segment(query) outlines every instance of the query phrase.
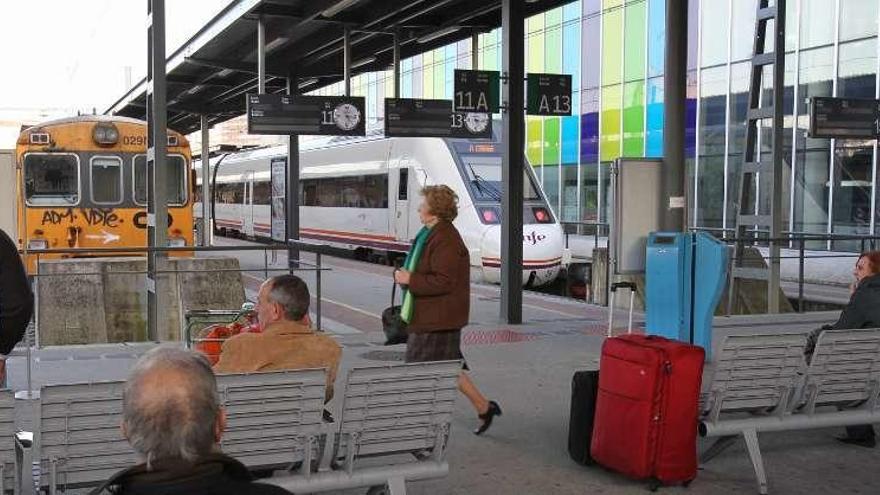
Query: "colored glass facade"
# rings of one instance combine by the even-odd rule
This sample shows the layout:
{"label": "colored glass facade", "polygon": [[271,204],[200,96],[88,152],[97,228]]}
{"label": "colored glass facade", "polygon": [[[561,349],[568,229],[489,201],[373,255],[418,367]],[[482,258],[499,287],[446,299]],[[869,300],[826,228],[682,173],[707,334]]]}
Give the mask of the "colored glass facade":
{"label": "colored glass facade", "polygon": [[[564,221],[606,221],[610,163],[617,157],[663,156],[663,74],[665,31],[665,0],[580,0],[527,19],[525,47],[526,71],[573,74],[575,114],[570,117],[527,117],[525,151],[555,211]],[[877,148],[873,141],[809,139],[807,98],[814,96],[880,97],[878,30],[880,3],[876,0],[788,0],[786,35],[785,144],[785,210],[787,230],[820,233],[875,233],[880,213],[877,206]],[[751,53],[754,38],[755,0],[689,0],[688,94],[686,144],[692,226],[722,229],[735,227],[733,207],[743,146]],[[400,85],[402,97],[451,98],[453,69],[471,68],[470,39],[402,61]],[[391,71],[361,75],[352,80],[352,94],[366,96],[369,122],[377,125],[383,113],[383,97],[392,95]],[[499,70],[501,66],[500,29],[479,36],[479,69]],[[812,247],[855,250],[854,242],[816,245]],[[316,94],[341,94],[341,83],[317,90]]]}

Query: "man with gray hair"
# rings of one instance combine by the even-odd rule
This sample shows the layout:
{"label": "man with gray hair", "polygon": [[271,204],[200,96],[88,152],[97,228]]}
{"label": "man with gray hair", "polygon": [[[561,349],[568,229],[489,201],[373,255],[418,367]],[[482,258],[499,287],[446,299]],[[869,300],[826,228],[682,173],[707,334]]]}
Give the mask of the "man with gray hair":
{"label": "man with gray hair", "polygon": [[148,352],[133,367],[124,390],[122,431],[135,451],[144,459],[143,463],[118,473],[91,494],[97,494],[106,490],[114,494],[161,495],[195,494],[208,495],[282,495],[290,493],[282,488],[253,482],[253,478],[244,465],[221,453],[219,445],[226,423],[225,411],[220,407],[215,376],[206,358],[198,353],[170,347],[159,347]]}
{"label": "man with gray hair", "polygon": [[293,275],[282,275],[267,279],[260,288],[256,310],[262,333],[242,333],[227,340],[223,345],[219,361],[214,368],[217,373],[248,372],[319,368],[327,369],[327,402],[332,398],[335,379],[341,354],[341,347],[333,338],[312,329],[309,314],[310,296],[308,288],[303,280]]}

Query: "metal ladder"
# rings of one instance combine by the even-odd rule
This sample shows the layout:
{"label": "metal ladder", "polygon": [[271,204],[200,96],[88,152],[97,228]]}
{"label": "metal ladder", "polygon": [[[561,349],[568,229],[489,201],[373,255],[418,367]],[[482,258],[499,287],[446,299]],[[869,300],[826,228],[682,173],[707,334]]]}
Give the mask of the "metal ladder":
{"label": "metal ladder", "polygon": [[[738,286],[737,280],[767,280],[767,309],[769,313],[779,313],[780,273],[780,239],[782,228],[783,110],[785,39],[785,14],[786,0],[776,0],[771,4],[770,0],[758,0],[754,47],[752,61],[747,119],[746,139],[739,181],[739,200],[735,205],[736,216],[735,247],[728,294],[728,308],[733,309]],[[765,239],[769,244],[769,268],[746,266],[743,259],[746,245],[746,236],[755,233],[749,243],[760,240],[761,234],[768,233]],[[772,139],[769,147],[762,143],[762,148],[770,150],[771,161],[763,161],[758,146],[758,121],[772,120]],[[773,67],[772,90],[769,106],[761,106],[764,67]],[[774,40],[774,52],[766,53],[769,21],[774,21],[774,32],[770,33]],[[761,200],[769,195],[769,212],[766,202]]]}

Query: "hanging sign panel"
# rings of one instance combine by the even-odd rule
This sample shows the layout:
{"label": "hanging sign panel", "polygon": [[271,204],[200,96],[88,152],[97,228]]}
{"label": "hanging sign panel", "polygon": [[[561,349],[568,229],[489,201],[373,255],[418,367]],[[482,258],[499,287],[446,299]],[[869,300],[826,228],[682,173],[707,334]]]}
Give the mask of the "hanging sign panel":
{"label": "hanging sign panel", "polygon": [[454,84],[453,109],[458,112],[498,113],[500,107],[499,84],[501,74],[497,71],[467,70],[455,69],[454,74]]}
{"label": "hanging sign panel", "polygon": [[441,137],[464,138],[492,138],[491,118],[490,114],[471,112],[454,112],[450,100],[428,99],[385,98],[385,108],[384,131],[386,137]]}
{"label": "hanging sign panel", "polygon": [[866,99],[821,97],[812,97],[810,101],[810,114],[809,137],[814,138],[880,139],[880,100]]}
{"label": "hanging sign panel", "polygon": [[570,116],[572,112],[572,76],[565,74],[552,74],[531,73],[527,75],[527,115],[554,116]]}
{"label": "hanging sign panel", "polygon": [[292,134],[307,135],[332,135],[365,136],[365,99],[361,97],[329,96],[295,96],[268,94],[247,94],[247,121],[249,134],[288,135]]}

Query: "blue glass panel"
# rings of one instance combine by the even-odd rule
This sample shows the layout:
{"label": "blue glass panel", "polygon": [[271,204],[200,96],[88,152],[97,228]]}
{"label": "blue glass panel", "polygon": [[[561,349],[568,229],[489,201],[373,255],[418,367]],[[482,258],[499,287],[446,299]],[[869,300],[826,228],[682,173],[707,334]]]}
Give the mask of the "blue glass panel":
{"label": "blue glass panel", "polygon": [[579,67],[581,46],[580,37],[580,25],[579,21],[563,25],[562,73],[567,74],[571,74],[574,87],[578,90],[580,77],[580,65]]}
{"label": "blue glass panel", "polygon": [[575,20],[579,18],[581,14],[581,1],[576,1],[563,6],[563,22],[571,21]]}
{"label": "blue glass panel", "polygon": [[562,142],[561,157],[562,164],[567,166],[572,165],[577,165],[578,155],[578,116],[571,116],[561,118],[561,140]]}
{"label": "blue glass panel", "polygon": [[647,38],[648,48],[648,77],[663,75],[664,65],[665,29],[665,0],[649,0],[648,9],[648,34]]}
{"label": "blue glass panel", "polygon": [[664,96],[663,91],[663,77],[658,77],[647,80],[646,95],[647,102],[646,113],[646,122],[645,155],[649,157],[662,157],[663,151],[663,100]]}

